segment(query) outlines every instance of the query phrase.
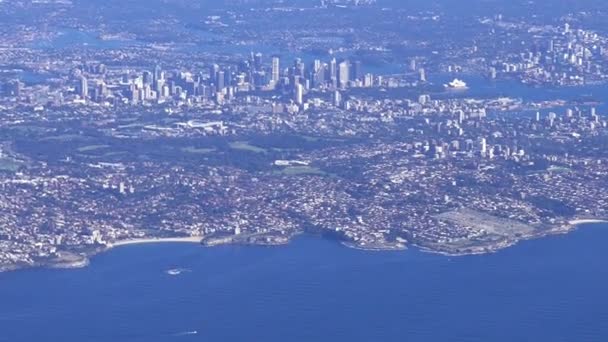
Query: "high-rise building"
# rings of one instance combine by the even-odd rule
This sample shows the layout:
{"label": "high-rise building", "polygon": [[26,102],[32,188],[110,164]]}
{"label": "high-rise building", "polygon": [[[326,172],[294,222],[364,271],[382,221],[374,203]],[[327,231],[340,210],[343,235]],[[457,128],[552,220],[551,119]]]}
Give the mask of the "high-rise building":
{"label": "high-rise building", "polygon": [[298,83],[297,83],[294,88],[294,102],[299,105],[302,105],[303,103],[303,99],[304,87],[302,84]]}
{"label": "high-rise building", "polygon": [[263,57],[262,53],[259,52],[255,54],[253,59],[254,63],[253,66],[255,70],[261,70],[262,68],[262,57]]}
{"label": "high-rise building", "polygon": [[101,99],[105,98],[108,94],[107,84],[106,86],[105,82],[100,82],[98,85],[98,95]]}
{"label": "high-rise building", "polygon": [[86,77],[85,76],[81,76],[79,81],[78,92],[80,96],[80,97],[84,99],[88,97],[88,81]]}
{"label": "high-rise building", "polygon": [[[224,87],[231,87],[233,84],[234,86],[233,73],[233,69],[230,67],[228,67],[224,72]],[[265,74],[262,70],[262,74],[264,75],[265,78]]]}
{"label": "high-rise building", "polygon": [[136,104],[143,100],[141,91],[133,84],[130,88],[131,88],[131,102],[132,104]]}
{"label": "high-rise building", "polygon": [[301,59],[302,58],[296,58],[294,62],[294,70],[293,74],[300,77],[304,77],[305,75],[305,66]]}
{"label": "high-rise building", "polygon": [[329,79],[331,83],[332,87],[336,88],[338,84],[337,81],[338,79],[337,62],[335,58],[332,58],[329,65]]}
{"label": "high-rise building", "polygon": [[218,92],[222,91],[225,87],[225,76],[224,71],[218,71],[216,75],[216,79],[215,81],[216,87]]}
{"label": "high-rise building", "polygon": [[143,76],[143,84],[146,85],[151,85],[153,82],[153,77],[152,73],[148,71],[144,71]]}
{"label": "high-rise building", "polygon": [[218,73],[220,69],[219,65],[215,64],[212,64],[209,68],[209,79],[213,81],[211,82],[215,82],[216,81],[217,73]]}
{"label": "high-rise building", "polygon": [[359,80],[362,79],[363,75],[362,70],[362,62],[360,61],[355,61],[352,65],[351,75],[351,79],[355,80]]}
{"label": "high-rise building", "polygon": [[416,59],[411,59],[410,62],[410,70],[414,72],[417,70],[417,64]]}
{"label": "high-rise building", "polygon": [[566,117],[568,118],[572,118],[574,114],[574,111],[570,108],[569,107],[566,111]]}
{"label": "high-rise building", "polygon": [[272,57],[272,62],[271,79],[272,83],[276,86],[279,82],[280,76],[280,61],[279,57],[274,56],[276,57]]}
{"label": "high-rise building", "polygon": [[366,73],[364,79],[364,87],[372,87],[374,84],[374,79],[373,74],[369,73]]}
{"label": "high-rise building", "polygon": [[318,72],[322,67],[322,65],[321,60],[317,59],[315,59],[313,63],[313,72]]}
{"label": "high-rise building", "polygon": [[333,97],[334,102],[334,106],[336,107],[340,107],[342,102],[342,97],[340,92],[336,90],[334,93],[334,99]]}
{"label": "high-rise building", "polygon": [[314,88],[321,87],[325,82],[325,68],[323,64],[322,63],[312,74],[312,83]]}
{"label": "high-rise building", "polygon": [[496,79],[497,75],[497,71],[495,67],[491,67],[490,70],[489,75],[490,79]]}
{"label": "high-rise building", "polygon": [[487,142],[485,138],[481,137],[477,139],[477,148],[478,152],[484,155],[487,153]]}
{"label": "high-rise building", "polygon": [[156,85],[159,81],[163,79],[163,76],[161,67],[158,65],[156,65],[154,70],[153,79],[153,84]]}
{"label": "high-rise building", "polygon": [[349,62],[345,60],[338,64],[338,83],[340,87],[344,89],[348,86],[350,74],[350,69]]}
{"label": "high-rise building", "polygon": [[419,81],[421,82],[425,82],[427,81],[425,69],[424,68],[420,68],[419,71]]}

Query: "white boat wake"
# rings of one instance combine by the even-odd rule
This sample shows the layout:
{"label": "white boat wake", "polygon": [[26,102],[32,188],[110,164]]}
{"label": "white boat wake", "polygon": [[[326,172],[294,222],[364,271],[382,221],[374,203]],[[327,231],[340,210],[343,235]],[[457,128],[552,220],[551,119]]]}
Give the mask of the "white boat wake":
{"label": "white boat wake", "polygon": [[181,336],[194,335],[198,334],[198,331],[194,330],[195,331],[187,331],[176,333],[175,336]]}
{"label": "white boat wake", "polygon": [[174,268],[176,269],[171,269],[166,271],[167,274],[172,276],[179,275],[185,272],[191,272],[191,270],[183,268]]}

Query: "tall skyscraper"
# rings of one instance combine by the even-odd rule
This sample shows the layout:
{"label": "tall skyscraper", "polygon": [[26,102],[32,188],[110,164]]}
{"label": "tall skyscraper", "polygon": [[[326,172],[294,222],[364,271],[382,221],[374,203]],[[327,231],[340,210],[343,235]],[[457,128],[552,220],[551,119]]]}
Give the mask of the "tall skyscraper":
{"label": "tall skyscraper", "polygon": [[496,79],[497,75],[497,71],[495,67],[491,67],[490,70],[489,75],[490,79]]}
{"label": "tall skyscraper", "polygon": [[274,56],[276,57],[272,57],[272,63],[271,78],[272,84],[276,86],[279,82],[280,76],[280,61],[279,57]]}
{"label": "tall skyscraper", "polygon": [[294,72],[293,74],[300,77],[304,77],[305,75],[305,66],[304,64],[300,58],[296,58],[294,62]]}
{"label": "tall skyscraper", "polygon": [[153,80],[153,84],[156,85],[159,81],[163,79],[162,70],[160,66],[158,65],[156,65],[154,71]]}
{"label": "tall skyscraper", "polygon": [[416,59],[411,59],[410,62],[410,70],[412,71],[416,71],[417,69],[417,64]]}
{"label": "tall skyscraper", "polygon": [[304,87],[302,84],[298,83],[297,83],[294,88],[294,102],[299,105],[302,105],[303,103],[303,99]]}
{"label": "tall skyscraper", "polygon": [[315,59],[313,63],[313,72],[318,72],[322,67],[322,65],[321,60],[317,59]]}
{"label": "tall skyscraper", "polygon": [[574,114],[574,111],[570,108],[569,107],[566,111],[566,117],[568,118],[572,118]]}
{"label": "tall skyscraper", "polygon": [[350,74],[350,70],[349,62],[345,60],[338,65],[338,81],[340,88],[345,88],[348,86]]}
{"label": "tall skyscraper", "polygon": [[340,107],[342,102],[342,97],[340,92],[336,90],[334,93],[333,102],[335,107]]}
{"label": "tall skyscraper", "polygon": [[260,70],[262,69],[262,57],[263,57],[262,53],[259,52],[254,55],[254,66],[253,64],[254,69],[259,71]]}
{"label": "tall skyscraper", "polygon": [[427,81],[425,69],[424,68],[420,68],[419,71],[419,81],[421,82],[425,82]]}
{"label": "tall skyscraper", "polygon": [[325,69],[323,65],[321,65],[317,70],[312,73],[312,83],[315,88],[322,86],[325,82]]}
{"label": "tall skyscraper", "polygon": [[216,80],[217,74],[220,69],[219,65],[215,64],[212,64],[209,68],[209,79],[213,81],[214,83]]}
{"label": "tall skyscraper", "polygon": [[332,58],[329,65],[329,79],[331,83],[334,88],[337,87],[337,78],[338,80],[337,71],[337,62],[335,58]]}
{"label": "tall skyscraper", "polygon": [[86,77],[82,75],[79,81],[78,92],[81,98],[86,99],[84,98],[88,98],[88,81]]}
{"label": "tall skyscraper", "polygon": [[146,85],[151,85],[153,82],[153,77],[152,73],[148,71],[144,71],[143,76],[143,84]]}
{"label": "tall skyscraper", "polygon": [[218,71],[217,74],[215,83],[216,83],[217,90],[218,92],[222,91],[225,87],[225,75],[224,71]]}
{"label": "tall skyscraper", "polygon": [[105,98],[107,95],[108,94],[107,85],[103,81],[98,83],[98,96],[101,98]]}
{"label": "tall skyscraper", "polygon": [[481,137],[477,139],[478,147],[478,152],[479,152],[483,155],[485,155],[487,152],[487,142],[485,138]]}
{"label": "tall skyscraper", "polygon": [[355,61],[352,65],[351,75],[353,80],[358,80],[362,79],[363,75],[362,70],[362,62],[360,61]]}
{"label": "tall skyscraper", "polygon": [[374,84],[374,78],[373,74],[369,73],[366,73],[364,79],[364,87],[372,87]]}

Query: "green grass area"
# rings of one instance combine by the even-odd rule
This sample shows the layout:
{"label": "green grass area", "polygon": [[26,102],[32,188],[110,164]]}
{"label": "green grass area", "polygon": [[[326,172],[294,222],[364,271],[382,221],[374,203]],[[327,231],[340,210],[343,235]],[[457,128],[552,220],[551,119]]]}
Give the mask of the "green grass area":
{"label": "green grass area", "polygon": [[144,126],[143,124],[139,123],[130,123],[132,124],[128,124],[120,125],[119,124],[118,129],[123,129],[136,128],[140,128]]}
{"label": "green grass area", "polygon": [[86,140],[87,138],[77,134],[61,134],[63,135],[51,136],[45,137],[40,139],[40,141],[65,141],[82,140]]}
{"label": "green grass area", "polygon": [[124,155],[128,153],[129,152],[123,151],[115,151],[113,152],[109,152],[102,155],[99,157],[111,157],[120,155]]}
{"label": "green grass area", "polygon": [[188,146],[190,147],[185,147],[181,148],[182,153],[183,152],[197,154],[206,154],[211,153],[216,151],[216,149],[214,148],[199,148],[192,146]]}
{"label": "green grass area", "polygon": [[42,127],[34,126],[22,125],[24,126],[16,126],[11,128],[12,131],[22,133],[42,133],[46,132],[46,129]]}
{"label": "green grass area", "polygon": [[566,167],[555,166],[551,166],[546,170],[553,173],[563,173],[571,171],[570,169]]}
{"label": "green grass area", "polygon": [[300,137],[306,141],[311,142],[316,142],[320,140],[320,138],[311,136],[303,135],[299,135],[299,137]]}
{"label": "green grass area", "polygon": [[303,139],[308,142],[318,142],[324,140],[322,141],[337,142],[345,142],[348,140],[344,138],[334,137],[322,137],[324,138],[319,137],[304,135],[296,135],[299,137]]}
{"label": "green grass area", "polygon": [[229,143],[230,148],[234,149],[239,150],[247,151],[257,153],[266,153],[267,151],[266,149],[262,148],[249,144],[249,142],[245,141],[235,141],[237,142],[233,142]]}
{"label": "green grass area", "polygon": [[292,176],[301,175],[327,175],[327,173],[315,167],[307,166],[292,166],[284,168],[281,170],[277,172],[286,175],[294,175]]}
{"label": "green grass area", "polygon": [[17,172],[21,165],[22,164],[17,161],[13,159],[9,158],[0,158],[0,170],[2,171]]}
{"label": "green grass area", "polygon": [[302,150],[299,148],[276,148],[274,147],[270,150],[277,152],[297,152]]}
{"label": "green grass area", "polygon": [[78,152],[88,152],[107,148],[111,146],[107,145],[88,145],[86,146],[85,146],[78,148],[77,149]]}

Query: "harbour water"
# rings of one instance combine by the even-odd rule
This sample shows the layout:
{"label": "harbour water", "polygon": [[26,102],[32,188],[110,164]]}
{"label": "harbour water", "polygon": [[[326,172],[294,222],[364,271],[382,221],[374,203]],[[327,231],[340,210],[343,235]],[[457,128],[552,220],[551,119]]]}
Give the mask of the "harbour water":
{"label": "harbour water", "polygon": [[570,234],[528,241],[495,254],[454,258],[424,253],[413,249],[397,252],[367,252],[345,248],[336,242],[313,237],[303,237],[286,246],[269,248],[236,246],[204,248],[194,244],[154,244],[124,246],[95,257],[89,267],[76,270],[36,269],[0,274],[0,341],[86,341],[90,342],[125,341],[401,341],[421,342],[604,341],[608,338],[608,273],[604,264],[608,257],[608,224],[592,224]]}

